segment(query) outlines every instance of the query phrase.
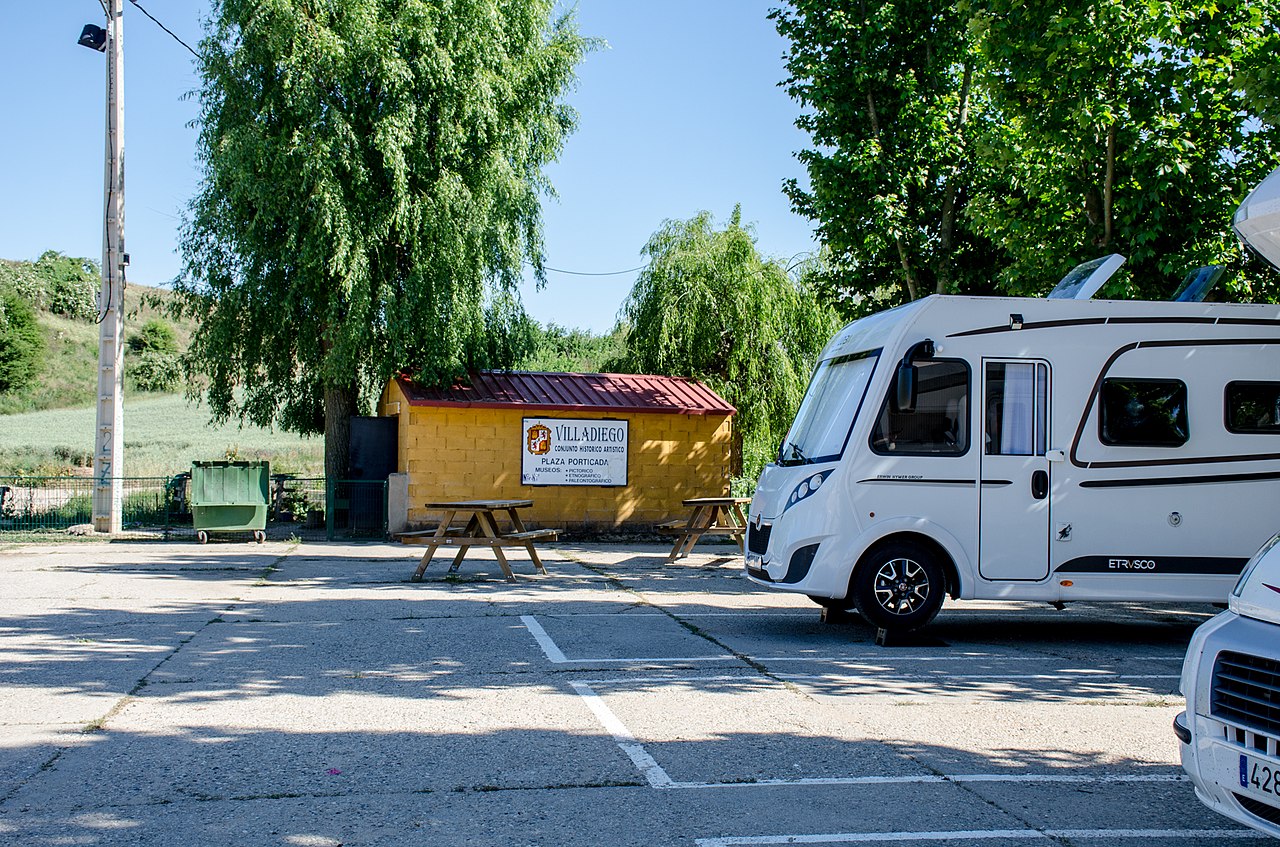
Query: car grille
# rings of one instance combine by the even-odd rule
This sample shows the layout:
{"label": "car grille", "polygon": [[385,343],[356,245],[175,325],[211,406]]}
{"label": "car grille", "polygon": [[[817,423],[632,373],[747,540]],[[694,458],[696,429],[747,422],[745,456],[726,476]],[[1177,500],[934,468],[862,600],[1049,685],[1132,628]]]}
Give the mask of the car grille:
{"label": "car grille", "polygon": [[1211,714],[1218,719],[1272,733],[1280,733],[1280,661],[1241,653],[1224,651],[1218,655],[1214,668],[1212,685]]}
{"label": "car grille", "polygon": [[747,547],[750,552],[762,555],[767,552],[770,534],[772,526],[768,524],[762,524],[758,527],[754,524],[750,524],[748,528],[747,541]]}
{"label": "car grille", "polygon": [[1273,757],[1280,756],[1280,740],[1262,733],[1227,724],[1223,724],[1224,740],[1245,750],[1249,750]]}
{"label": "car grille", "polygon": [[1273,824],[1280,825],[1280,809],[1250,797],[1233,792],[1233,796],[1246,811],[1253,815]]}

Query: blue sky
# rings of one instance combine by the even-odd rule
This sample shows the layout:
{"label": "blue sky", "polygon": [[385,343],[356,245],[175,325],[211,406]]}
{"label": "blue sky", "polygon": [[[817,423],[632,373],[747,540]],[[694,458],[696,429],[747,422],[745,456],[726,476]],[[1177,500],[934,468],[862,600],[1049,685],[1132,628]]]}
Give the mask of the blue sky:
{"label": "blue sky", "polygon": [[[755,223],[762,252],[785,258],[814,249],[811,224],[792,213],[780,187],[786,177],[805,178],[793,152],[806,147],[807,137],[792,125],[800,110],[776,84],[785,77],[782,56],[787,46],[765,16],[774,3],[751,0],[582,0],[576,5],[581,32],[607,40],[609,47],[589,55],[579,70],[579,87],[569,98],[580,114],[580,126],[549,173],[560,197],[543,203],[548,266],[597,274],[641,265],[640,249],[665,218],[686,218],[703,209],[724,221],[739,202],[746,220]],[[100,259],[102,236],[104,57],[75,43],[83,24],[103,22],[98,0],[51,0],[15,6],[0,33],[0,113],[6,116],[0,154],[0,258],[33,259],[47,248]],[[131,255],[130,280],[149,285],[161,285],[178,273],[178,217],[199,184],[194,158],[196,102],[183,96],[198,85],[191,54],[126,1],[125,22],[126,246]],[[525,307],[537,320],[604,332],[611,327],[636,275],[578,276],[549,271],[546,289],[523,288]],[[142,0],[143,6],[189,44],[196,47],[209,6],[205,0]]]}

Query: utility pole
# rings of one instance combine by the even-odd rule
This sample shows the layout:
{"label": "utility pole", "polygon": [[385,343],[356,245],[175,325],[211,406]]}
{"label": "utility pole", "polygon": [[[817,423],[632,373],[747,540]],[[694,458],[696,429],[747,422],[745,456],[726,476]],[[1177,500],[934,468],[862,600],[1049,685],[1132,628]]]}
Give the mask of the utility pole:
{"label": "utility pole", "polygon": [[123,40],[123,0],[106,0],[108,23],[106,31],[106,122],[104,240],[99,307],[100,328],[94,464],[93,523],[95,531],[114,534],[122,530],[123,416],[122,398],[124,269],[128,262],[124,247]]}

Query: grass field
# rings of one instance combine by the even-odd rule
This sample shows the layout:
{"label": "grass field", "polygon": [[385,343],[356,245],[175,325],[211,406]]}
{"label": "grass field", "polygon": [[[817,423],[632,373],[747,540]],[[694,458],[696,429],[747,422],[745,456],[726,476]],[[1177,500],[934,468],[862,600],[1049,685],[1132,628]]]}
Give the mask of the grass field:
{"label": "grass field", "polygon": [[[323,440],[232,423],[222,427],[210,427],[207,407],[198,407],[177,395],[162,396],[148,395],[143,398],[126,398],[124,409],[124,476],[170,476],[189,469],[192,460],[269,459],[273,473],[292,473],[304,476],[323,476]],[[9,414],[0,419],[3,448],[0,452],[0,476],[21,473],[29,475],[59,475],[71,467],[92,466],[95,411],[90,407]]]}

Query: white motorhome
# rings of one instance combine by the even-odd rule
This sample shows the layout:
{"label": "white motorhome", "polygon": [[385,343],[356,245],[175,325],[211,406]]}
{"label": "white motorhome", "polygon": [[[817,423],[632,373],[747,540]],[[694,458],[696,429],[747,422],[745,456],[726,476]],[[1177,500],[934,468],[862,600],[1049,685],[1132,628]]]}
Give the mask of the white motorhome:
{"label": "white motorhome", "polygon": [[[744,565],[754,583],[808,595],[823,606],[857,609],[878,627],[910,631],[933,619],[945,597],[1049,601],[1150,600],[1223,602],[1248,559],[1280,523],[1280,306],[1264,305],[932,296],[850,323],[826,346],[777,461],[763,469],[751,506]],[[1268,197],[1237,214],[1237,231],[1270,260],[1280,248],[1279,170],[1250,197],[1271,186]],[[1089,297],[1099,280],[1068,276],[1067,295]],[[1086,267],[1112,273],[1122,259]]]}
{"label": "white motorhome", "polygon": [[764,469],[751,505],[745,569],[754,582],[809,595],[822,605],[854,606],[877,627],[911,630],[932,620],[946,594],[963,599],[1224,601],[1245,563],[1280,521],[1280,306],[933,296],[852,323],[826,347],[777,461]]}

